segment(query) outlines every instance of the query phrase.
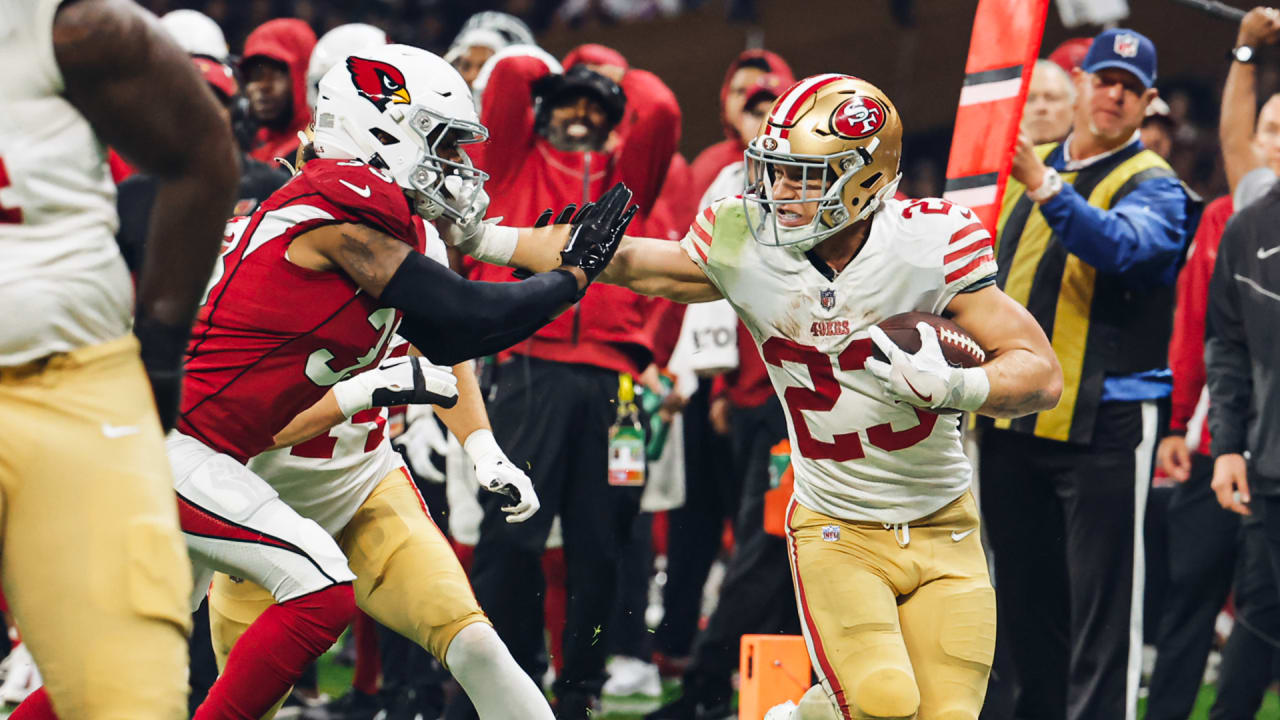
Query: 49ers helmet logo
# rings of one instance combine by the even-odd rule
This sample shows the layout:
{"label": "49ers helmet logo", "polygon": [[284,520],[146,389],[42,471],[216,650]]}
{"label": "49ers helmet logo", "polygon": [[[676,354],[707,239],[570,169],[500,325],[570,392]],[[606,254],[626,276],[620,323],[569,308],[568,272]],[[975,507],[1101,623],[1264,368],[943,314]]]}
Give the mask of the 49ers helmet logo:
{"label": "49ers helmet logo", "polygon": [[873,97],[863,96],[856,96],[839,105],[831,117],[831,128],[840,135],[852,139],[859,139],[875,134],[885,125],[887,112],[883,104]]}
{"label": "49ers helmet logo", "polygon": [[373,104],[381,111],[385,111],[387,104],[411,104],[411,97],[405,85],[405,78],[399,69],[387,63],[352,56],[347,59],[347,67],[359,94]]}

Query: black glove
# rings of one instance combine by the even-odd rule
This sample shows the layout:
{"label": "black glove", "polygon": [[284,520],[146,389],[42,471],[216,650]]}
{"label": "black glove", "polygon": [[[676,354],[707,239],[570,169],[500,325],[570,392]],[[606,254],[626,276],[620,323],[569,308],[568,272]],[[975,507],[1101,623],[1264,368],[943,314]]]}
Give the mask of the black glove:
{"label": "black glove", "polygon": [[153,396],[162,428],[166,433],[175,427],[178,416],[183,378],[183,360],[190,333],[190,326],[175,326],[139,317],[134,326],[134,333],[139,338],[141,358],[152,387]]}
{"label": "black glove", "polygon": [[587,277],[588,287],[610,262],[639,206],[626,207],[632,197],[632,193],[622,182],[607,191],[595,205],[589,204],[573,218],[570,239],[561,253],[562,265],[579,267]]}
{"label": "black glove", "polygon": [[[570,203],[564,207],[556,219],[554,224],[564,224],[572,222],[575,217],[574,213],[577,208],[576,204]],[[544,210],[534,224],[533,228],[541,228],[549,225],[554,214],[554,209],[549,208]],[[512,275],[517,279],[525,279],[530,277],[535,273],[523,268],[517,268]],[[588,202],[577,213],[579,217],[593,207],[594,203]]]}

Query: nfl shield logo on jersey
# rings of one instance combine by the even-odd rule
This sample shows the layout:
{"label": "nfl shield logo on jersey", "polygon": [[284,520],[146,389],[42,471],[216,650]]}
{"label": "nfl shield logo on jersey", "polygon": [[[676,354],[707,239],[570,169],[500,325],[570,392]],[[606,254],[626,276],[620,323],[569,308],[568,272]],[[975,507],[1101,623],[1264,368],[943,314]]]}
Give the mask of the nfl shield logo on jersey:
{"label": "nfl shield logo on jersey", "polygon": [[1138,54],[1139,46],[1139,40],[1137,36],[1127,33],[1121,33],[1115,37],[1113,48],[1115,53],[1121,57],[1132,58]]}
{"label": "nfl shield logo on jersey", "polygon": [[827,310],[831,310],[835,305],[835,289],[822,289],[820,292],[820,302],[822,307]]}
{"label": "nfl shield logo on jersey", "polygon": [[826,542],[838,542],[840,538],[840,528],[836,525],[827,525],[822,528],[822,539]]}

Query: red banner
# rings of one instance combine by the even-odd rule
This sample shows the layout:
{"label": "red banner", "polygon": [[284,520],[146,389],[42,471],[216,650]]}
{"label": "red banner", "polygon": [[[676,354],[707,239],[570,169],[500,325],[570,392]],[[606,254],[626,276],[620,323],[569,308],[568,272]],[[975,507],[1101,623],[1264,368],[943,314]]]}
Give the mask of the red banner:
{"label": "red banner", "polygon": [[1010,170],[1013,151],[1034,63],[1039,52],[1049,0],[979,0],[974,22],[965,74],[950,151],[944,197],[973,209],[994,236],[1003,190]]}

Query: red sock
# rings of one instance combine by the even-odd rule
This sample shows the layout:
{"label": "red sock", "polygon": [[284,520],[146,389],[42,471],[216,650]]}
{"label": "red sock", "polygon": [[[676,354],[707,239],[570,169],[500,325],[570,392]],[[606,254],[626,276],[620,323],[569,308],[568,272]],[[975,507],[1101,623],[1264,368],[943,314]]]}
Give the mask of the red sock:
{"label": "red sock", "polygon": [[196,712],[194,720],[257,720],[279,700],[297,680],[309,664],[330,648],[352,620],[356,608],[351,584],[341,584],[272,606],[255,621],[237,641],[229,656],[225,668]]}
{"label": "red sock", "polygon": [[12,720],[58,720],[44,687],[40,687],[26,698],[8,717]]}
{"label": "red sock", "polygon": [[363,612],[357,612],[353,628],[354,640],[356,644],[356,659],[352,683],[353,689],[367,695],[375,695],[378,691],[378,677],[380,673],[380,662],[377,629],[373,620]]}

